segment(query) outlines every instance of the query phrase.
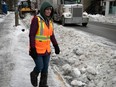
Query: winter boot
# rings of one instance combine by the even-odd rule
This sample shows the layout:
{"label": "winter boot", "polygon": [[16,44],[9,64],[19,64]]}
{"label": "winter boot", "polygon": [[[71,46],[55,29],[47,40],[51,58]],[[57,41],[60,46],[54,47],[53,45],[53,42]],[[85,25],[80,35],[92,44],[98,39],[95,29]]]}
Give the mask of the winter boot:
{"label": "winter boot", "polygon": [[38,81],[37,76],[38,78],[39,73],[38,73],[34,71],[33,70],[30,74],[30,76],[31,84],[35,87],[38,85]]}
{"label": "winter boot", "polygon": [[40,81],[39,86],[40,87],[48,87],[47,82],[48,73],[41,73]]}

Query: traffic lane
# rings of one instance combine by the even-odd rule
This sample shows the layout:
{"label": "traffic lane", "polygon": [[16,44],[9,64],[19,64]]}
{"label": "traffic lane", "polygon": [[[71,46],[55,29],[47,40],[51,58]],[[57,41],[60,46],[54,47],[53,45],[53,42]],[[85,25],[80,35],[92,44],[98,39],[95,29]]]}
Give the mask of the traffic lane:
{"label": "traffic lane", "polygon": [[112,42],[116,43],[116,26],[114,25],[106,24],[94,22],[89,22],[91,23],[88,23],[87,27],[79,26],[80,25],[76,26],[73,26],[74,28],[79,30],[93,34],[95,34],[95,35],[103,37],[108,39]]}
{"label": "traffic lane", "polygon": [[97,22],[92,21],[94,22],[90,21],[89,24],[98,25],[103,27],[103,26],[107,28],[112,28],[116,30],[116,24],[111,23],[107,23]]}

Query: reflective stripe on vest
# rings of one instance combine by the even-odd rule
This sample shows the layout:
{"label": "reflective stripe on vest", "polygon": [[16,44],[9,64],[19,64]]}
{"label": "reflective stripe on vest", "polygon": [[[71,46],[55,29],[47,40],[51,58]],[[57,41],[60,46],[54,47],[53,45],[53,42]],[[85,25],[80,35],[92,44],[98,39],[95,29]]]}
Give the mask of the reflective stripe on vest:
{"label": "reflective stripe on vest", "polygon": [[42,41],[50,40],[50,36],[48,36],[36,35],[36,39]]}
{"label": "reflective stripe on vest", "polygon": [[39,17],[40,21],[40,35],[43,35],[43,32],[44,26],[41,19]]}

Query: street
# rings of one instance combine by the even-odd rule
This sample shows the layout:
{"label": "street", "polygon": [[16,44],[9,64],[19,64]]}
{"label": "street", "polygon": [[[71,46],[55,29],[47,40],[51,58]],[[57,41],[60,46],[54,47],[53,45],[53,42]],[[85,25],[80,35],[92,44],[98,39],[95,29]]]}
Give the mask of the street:
{"label": "street", "polygon": [[116,37],[115,39],[116,35],[116,25],[108,24],[101,23],[97,22],[89,22],[88,26],[84,28],[85,27],[80,27],[78,26],[74,28],[76,29],[90,33],[95,35],[103,37],[109,39],[109,41],[114,42],[116,45]]}

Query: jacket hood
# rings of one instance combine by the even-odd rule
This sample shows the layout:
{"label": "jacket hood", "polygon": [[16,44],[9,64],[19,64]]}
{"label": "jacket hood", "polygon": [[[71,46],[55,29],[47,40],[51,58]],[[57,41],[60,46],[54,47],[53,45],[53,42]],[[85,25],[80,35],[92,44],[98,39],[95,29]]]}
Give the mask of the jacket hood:
{"label": "jacket hood", "polygon": [[45,12],[44,12],[47,7],[52,7],[52,11],[50,17],[51,19],[53,16],[54,10],[52,5],[48,2],[43,2],[40,8],[40,15],[46,20],[47,17],[45,16]]}

